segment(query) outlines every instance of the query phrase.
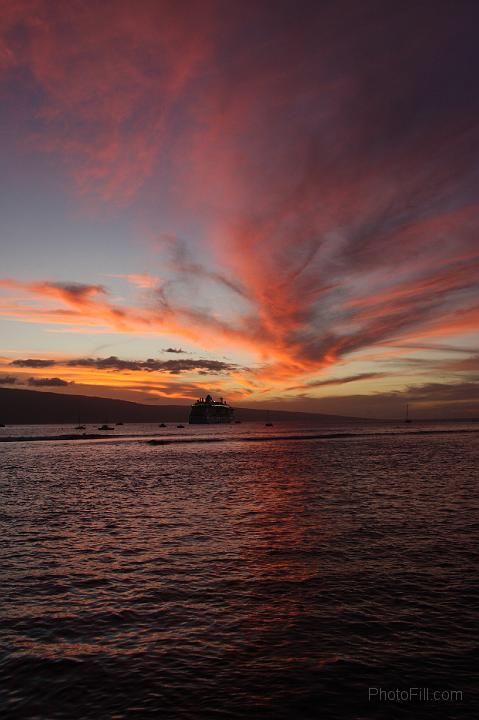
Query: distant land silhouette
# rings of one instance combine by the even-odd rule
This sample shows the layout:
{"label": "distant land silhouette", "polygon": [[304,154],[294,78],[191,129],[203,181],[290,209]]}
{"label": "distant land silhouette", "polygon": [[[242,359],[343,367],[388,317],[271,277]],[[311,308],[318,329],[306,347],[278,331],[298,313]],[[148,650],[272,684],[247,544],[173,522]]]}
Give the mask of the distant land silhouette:
{"label": "distant land silhouette", "polygon": [[[78,423],[128,422],[187,422],[190,409],[190,405],[148,405],[126,401],[88,396],[26,390],[0,388],[0,423],[11,424]],[[360,422],[361,418],[322,414],[276,410],[235,408],[235,419],[243,421],[264,421],[267,413],[268,421],[305,420],[312,420],[325,423]]]}

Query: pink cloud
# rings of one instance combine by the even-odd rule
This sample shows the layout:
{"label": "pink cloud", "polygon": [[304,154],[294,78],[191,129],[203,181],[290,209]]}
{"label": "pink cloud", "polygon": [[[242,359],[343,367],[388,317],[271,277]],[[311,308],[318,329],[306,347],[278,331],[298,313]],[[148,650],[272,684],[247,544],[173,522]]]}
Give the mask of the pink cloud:
{"label": "pink cloud", "polygon": [[[362,5],[313,4],[300,13],[283,4],[272,16],[269,4],[257,3],[240,10],[212,2],[143,2],[138,7],[125,0],[97,5],[64,3],[53,10],[48,2],[36,0],[17,4],[5,14],[0,54],[6,72],[22,68],[38,93],[36,140],[40,147],[63,158],[82,191],[120,204],[134,198],[148,182],[151,193],[171,197],[179,216],[184,210],[203,221],[207,246],[188,255],[177,238],[171,239],[168,278],[160,286],[154,273],[124,273],[125,279],[151,294],[149,303],[130,305],[114,302],[102,286],[4,280],[1,287],[26,296],[1,300],[0,312],[16,319],[75,327],[105,327],[127,332],[169,333],[217,349],[227,346],[255,354],[260,365],[243,380],[255,390],[305,378],[359,353],[403,342],[463,334],[477,328],[477,235],[479,228],[476,165],[479,133],[470,118],[476,116],[479,100],[468,54],[476,51],[463,8],[445,22],[422,8],[399,8],[392,25],[387,9],[378,9],[374,22]],[[427,22],[428,38],[411,33],[411,12],[417,23]],[[233,308],[228,317],[216,299],[218,286]],[[179,285],[196,285],[190,294],[174,294]],[[211,301],[201,304],[195,294],[197,285]],[[166,181],[158,169],[164,162]]]}

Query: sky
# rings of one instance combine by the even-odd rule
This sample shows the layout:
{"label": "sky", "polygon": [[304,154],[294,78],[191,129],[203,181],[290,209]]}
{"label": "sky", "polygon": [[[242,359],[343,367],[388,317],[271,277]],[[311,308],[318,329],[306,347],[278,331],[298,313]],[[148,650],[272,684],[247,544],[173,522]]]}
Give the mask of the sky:
{"label": "sky", "polygon": [[323,1],[133,0],[0,0],[0,386],[112,397],[150,403],[187,404],[209,392],[237,405],[384,418],[403,417],[407,403],[414,418],[479,418],[479,98],[478,4],[466,2]]}

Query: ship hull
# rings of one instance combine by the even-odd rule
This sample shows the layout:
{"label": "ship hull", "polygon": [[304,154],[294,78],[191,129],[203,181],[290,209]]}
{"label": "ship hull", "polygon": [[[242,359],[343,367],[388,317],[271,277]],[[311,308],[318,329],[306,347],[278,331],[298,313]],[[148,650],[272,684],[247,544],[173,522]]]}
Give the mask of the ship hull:
{"label": "ship hull", "polygon": [[204,403],[200,405],[196,404],[192,406],[189,418],[189,424],[228,424],[234,421],[233,409],[231,407],[224,405],[216,405]]}
{"label": "ship hull", "polygon": [[192,417],[190,416],[189,420],[189,424],[228,424],[232,422],[232,418],[208,417]]}

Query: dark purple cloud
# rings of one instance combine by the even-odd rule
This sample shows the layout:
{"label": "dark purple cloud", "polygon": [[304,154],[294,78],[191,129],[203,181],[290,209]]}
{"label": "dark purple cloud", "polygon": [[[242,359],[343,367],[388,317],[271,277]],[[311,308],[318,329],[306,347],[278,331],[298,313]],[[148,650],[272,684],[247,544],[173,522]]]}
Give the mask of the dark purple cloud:
{"label": "dark purple cloud", "polygon": [[163,361],[150,358],[144,361],[135,361],[123,360],[115,356],[111,356],[107,358],[81,358],[68,360],[65,364],[71,367],[85,367],[95,368],[101,370],[116,370],[120,371],[124,370],[154,372],[165,372],[175,374],[187,371],[203,370],[213,374],[220,373],[226,373],[238,368],[236,364],[215,360],[192,359],[172,360]]}
{"label": "dark purple cloud", "polygon": [[7,375],[0,375],[0,385],[11,385],[15,384],[19,381],[18,380],[15,376]]}
{"label": "dark purple cloud", "polygon": [[46,378],[38,378],[30,377],[27,382],[28,385],[34,387],[64,387],[73,383],[65,380],[58,377]]}
{"label": "dark purple cloud", "polygon": [[142,361],[123,360],[115,356],[104,358],[75,358],[64,361],[59,361],[36,359],[20,359],[13,361],[11,365],[26,368],[41,368],[59,366],[94,368],[100,370],[133,371],[162,372],[176,374],[189,371],[203,371],[209,374],[227,373],[239,369],[236,364],[217,360],[203,359],[158,360],[152,358]]}
{"label": "dark purple cloud", "polygon": [[13,366],[25,368],[44,368],[56,366],[57,362],[53,360],[39,359],[30,359],[19,359],[15,360],[10,363]]}

